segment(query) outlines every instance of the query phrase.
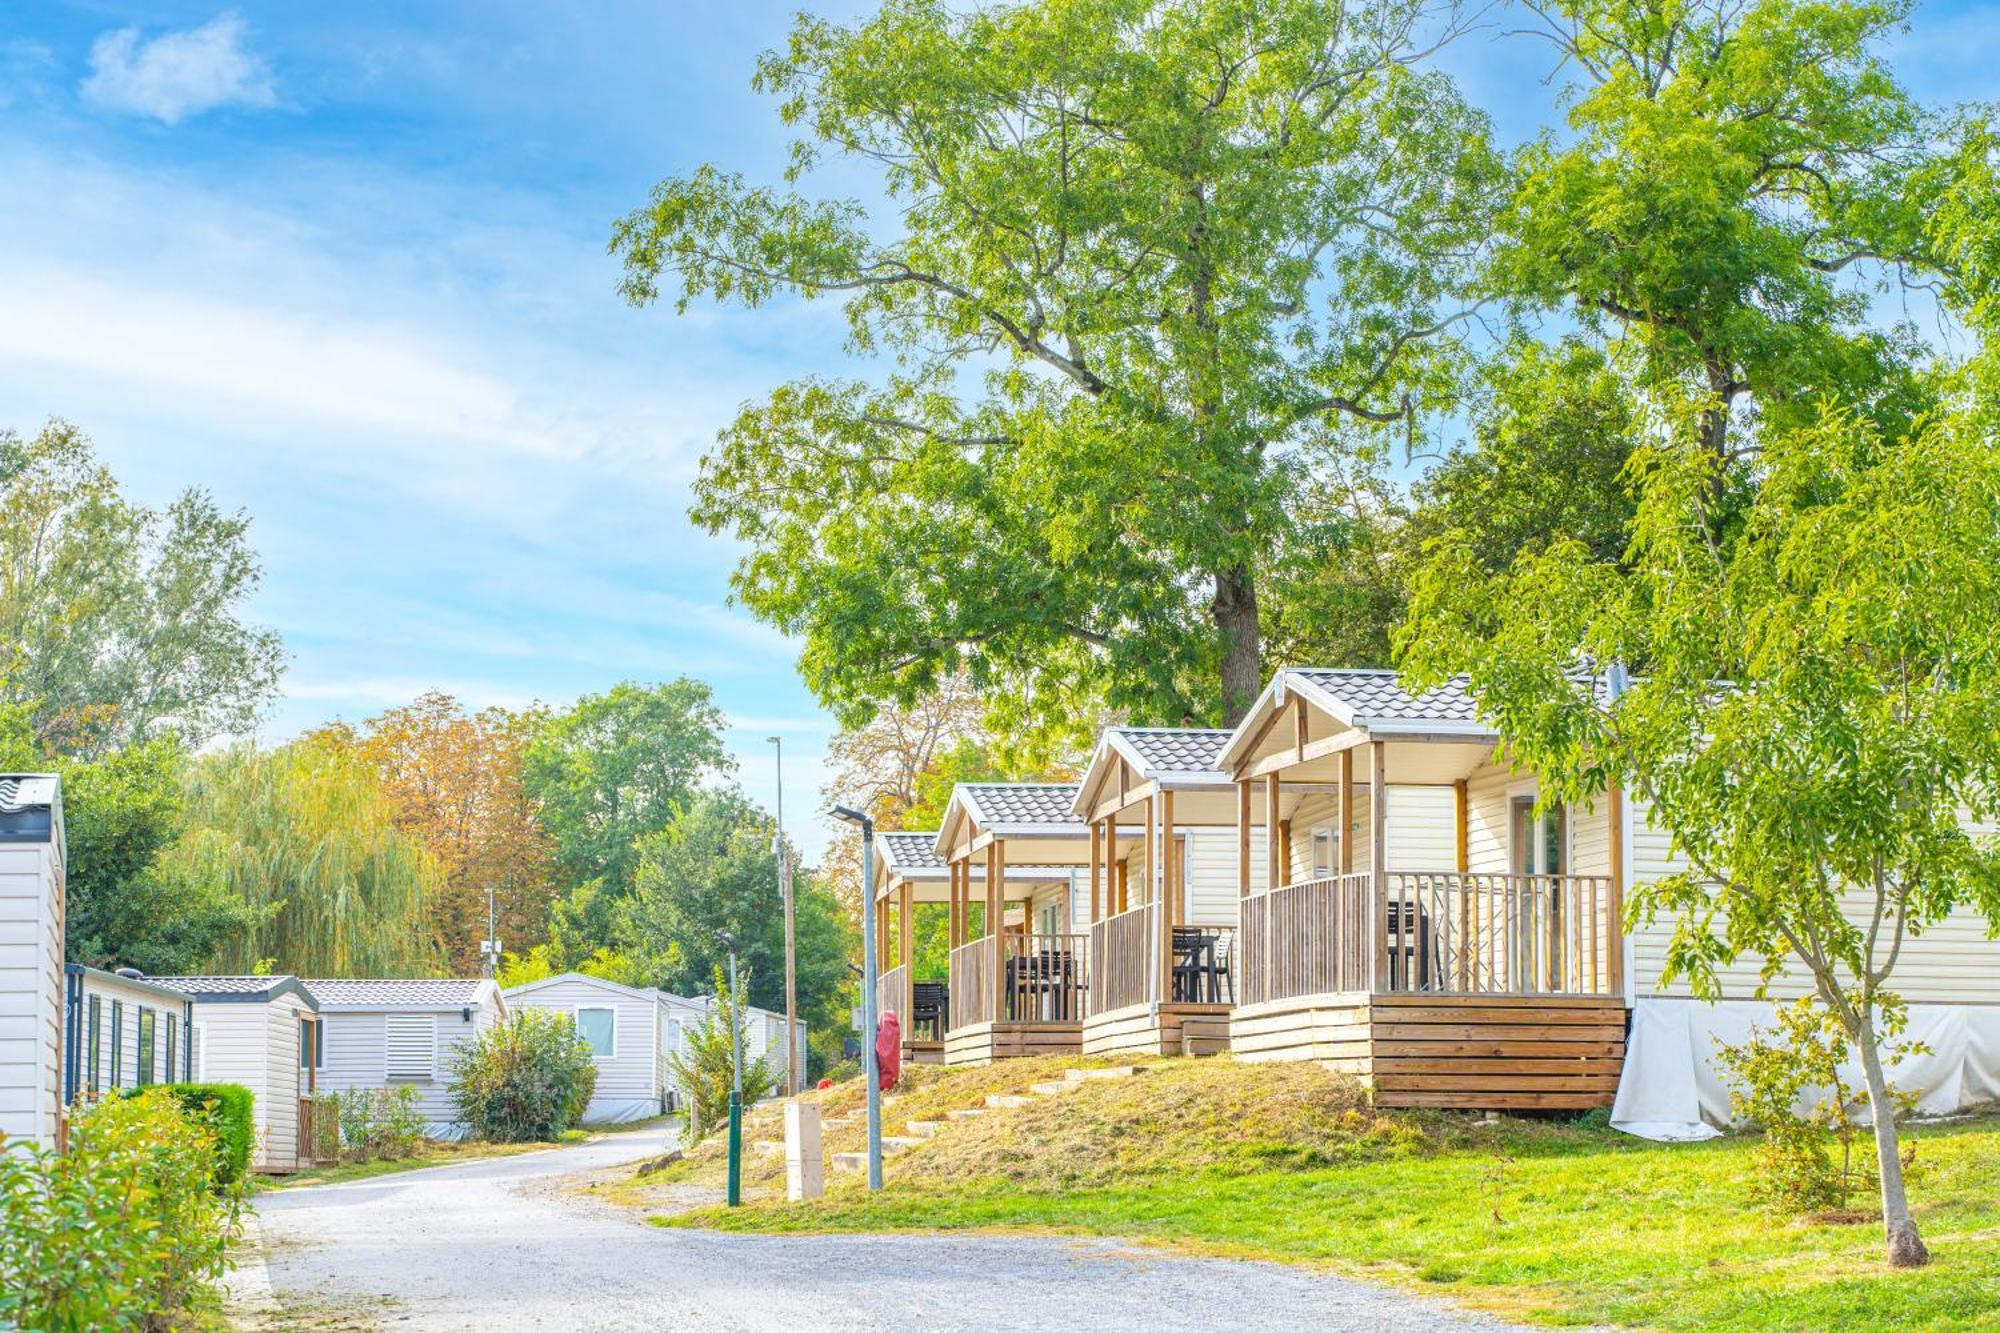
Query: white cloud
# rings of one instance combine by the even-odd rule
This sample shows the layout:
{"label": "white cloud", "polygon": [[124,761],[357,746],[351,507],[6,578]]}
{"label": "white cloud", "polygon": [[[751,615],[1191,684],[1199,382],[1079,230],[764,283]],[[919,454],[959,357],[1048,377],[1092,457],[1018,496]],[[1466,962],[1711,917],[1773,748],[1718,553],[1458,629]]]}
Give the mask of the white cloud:
{"label": "white cloud", "polygon": [[96,40],[90,54],[91,73],[80,90],[87,100],[108,108],[150,116],[170,126],[189,115],[225,106],[270,107],[276,103],[275,92],[267,65],[244,47],[245,24],[237,14],[223,13],[204,25],[181,32],[170,32],[146,42],[135,26],[107,32]]}

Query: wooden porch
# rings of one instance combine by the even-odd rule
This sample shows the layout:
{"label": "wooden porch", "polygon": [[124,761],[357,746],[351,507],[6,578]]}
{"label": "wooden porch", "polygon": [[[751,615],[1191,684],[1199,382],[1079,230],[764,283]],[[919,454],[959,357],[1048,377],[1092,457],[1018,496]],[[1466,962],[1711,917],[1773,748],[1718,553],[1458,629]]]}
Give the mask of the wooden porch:
{"label": "wooden porch", "polygon": [[955,999],[942,1045],[943,1064],[951,1065],[984,1064],[999,1059],[1080,1053],[1083,1016],[1087,1005],[1088,938],[1002,930],[998,940],[988,934],[950,950],[949,994]]}
{"label": "wooden porch", "polygon": [[1362,1080],[1382,1106],[1443,1106],[1490,1109],[1579,1109],[1611,1105],[1622,1066],[1626,1033],[1618,886],[1613,876],[1424,872],[1359,872],[1283,886],[1243,900],[1241,1004],[1232,1016],[1231,1049],[1245,1060],[1319,1060]]}
{"label": "wooden porch", "polygon": [[1230,1013],[1235,1005],[1236,930],[1225,926],[1182,927],[1161,923],[1162,904],[1154,902],[1123,911],[1094,923],[1090,938],[1091,973],[1088,1009],[1082,1032],[1082,1052],[1088,1056],[1209,1055],[1229,1049]]}

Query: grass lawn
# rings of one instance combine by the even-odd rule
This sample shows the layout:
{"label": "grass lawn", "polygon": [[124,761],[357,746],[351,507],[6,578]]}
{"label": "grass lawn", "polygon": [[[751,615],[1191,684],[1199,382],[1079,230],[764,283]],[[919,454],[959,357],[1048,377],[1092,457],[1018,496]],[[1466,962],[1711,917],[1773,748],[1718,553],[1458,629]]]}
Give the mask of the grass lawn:
{"label": "grass lawn", "polygon": [[[1756,1139],[1740,1136],[1698,1145],[1652,1145],[1594,1124],[1376,1112],[1357,1105],[1350,1085],[1310,1066],[1245,1066],[1219,1060],[1163,1062],[1144,1076],[943,1128],[936,1141],[893,1158],[888,1190],[874,1198],[843,1176],[816,1205],[786,1205],[771,1160],[750,1164],[748,1207],[659,1216],[660,1224],[751,1231],[999,1229],[1087,1233],[1133,1238],[1201,1252],[1299,1262],[1448,1294],[1465,1303],[1535,1322],[1751,1329],[2000,1328],[2000,1117],[1918,1129],[1913,1199],[1935,1263],[1912,1274],[1883,1269],[1878,1223],[1816,1224],[1783,1217],[1751,1201]],[[949,1104],[976,1105],[997,1078],[1017,1088],[1050,1072],[1040,1061],[976,1071],[962,1095],[953,1075],[931,1074],[887,1116],[890,1129]],[[666,1185],[705,1182],[717,1166],[712,1144],[652,1179]],[[635,1183],[625,1197],[644,1207],[646,1188]],[[857,1095],[839,1096],[829,1110],[843,1114]],[[851,1128],[828,1135],[845,1151]]]}
{"label": "grass lawn", "polygon": [[256,1178],[258,1191],[291,1189],[361,1180],[431,1167],[544,1150],[556,1145],[540,1142],[512,1144],[427,1140],[417,1153],[407,1158],[347,1163],[317,1167],[288,1176]]}

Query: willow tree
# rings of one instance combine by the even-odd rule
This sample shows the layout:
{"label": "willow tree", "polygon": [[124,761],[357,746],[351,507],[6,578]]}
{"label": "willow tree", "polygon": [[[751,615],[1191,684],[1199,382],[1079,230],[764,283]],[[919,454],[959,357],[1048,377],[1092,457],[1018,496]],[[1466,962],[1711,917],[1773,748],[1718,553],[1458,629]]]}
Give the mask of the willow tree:
{"label": "willow tree", "polygon": [[219,882],[255,912],[256,924],[228,939],[213,965],[227,971],[248,972],[266,964],[280,972],[324,976],[431,975],[442,965],[439,948],[425,916],[426,899],[440,887],[436,862],[396,824],[397,808],[372,765],[338,734],[320,733],[271,751],[243,745],[206,757],[190,770],[185,809],[186,831],[160,857],[167,873]]}
{"label": "willow tree", "polygon": [[[755,307],[788,295],[843,303],[852,372],[787,382],[744,410],[703,463],[693,516],[748,543],[734,586],[753,613],[803,638],[802,672],[824,701],[851,724],[887,698],[910,702],[966,664],[1007,721],[1046,722],[1106,684],[1111,704],[1147,721],[1235,717],[1263,684],[1260,581],[1286,550],[1306,452],[1412,432],[1455,391],[1467,300],[1458,285],[1497,180],[1485,122],[1424,59],[1458,22],[1454,7],[1425,0],[1035,0],[963,10],[924,0],[895,0],[852,27],[805,16],[756,76],[798,132],[784,189],[756,185],[713,165],[665,182],[612,235],[630,301],[718,299]],[[822,165],[872,181],[871,203],[806,195],[800,184]]]}

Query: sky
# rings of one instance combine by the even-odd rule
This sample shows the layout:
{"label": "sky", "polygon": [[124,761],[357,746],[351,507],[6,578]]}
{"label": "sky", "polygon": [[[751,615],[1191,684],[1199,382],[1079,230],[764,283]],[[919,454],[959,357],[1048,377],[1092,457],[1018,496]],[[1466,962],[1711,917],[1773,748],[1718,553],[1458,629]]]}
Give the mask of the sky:
{"label": "sky", "polygon": [[[135,498],[158,505],[192,485],[249,514],[265,577],[248,613],[284,635],[290,666],[261,736],[278,741],[337,715],[354,722],[438,687],[474,706],[561,703],[619,682],[693,675],[713,685],[745,791],[769,807],[776,793],[769,735],[784,738],[787,827],[814,858],[834,834],[816,811],[831,723],[794,672],[796,646],[728,602],[733,545],[694,527],[685,512],[699,457],[740,406],[787,378],[842,367],[840,317],[826,304],[782,304],[756,312],[625,306],[605,244],[613,219],[643,203],[653,183],[709,161],[775,183],[787,140],[772,104],[749,87],[757,54],[781,42],[800,0],[257,4],[0,1],[0,424],[29,434],[51,415],[79,424]],[[2000,0],[1923,6],[1895,54],[1910,87],[1933,103],[1994,95]],[[1510,142],[1549,120],[1548,53],[1504,10],[1444,58]],[[844,0],[813,12],[847,18],[864,6]]]}

